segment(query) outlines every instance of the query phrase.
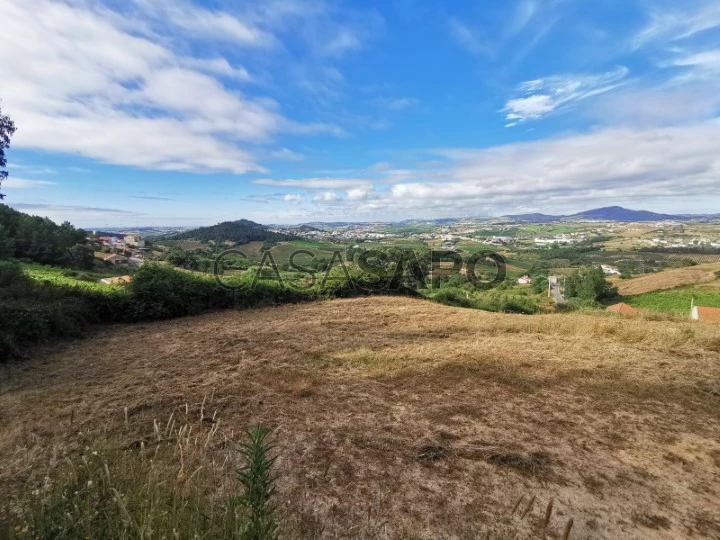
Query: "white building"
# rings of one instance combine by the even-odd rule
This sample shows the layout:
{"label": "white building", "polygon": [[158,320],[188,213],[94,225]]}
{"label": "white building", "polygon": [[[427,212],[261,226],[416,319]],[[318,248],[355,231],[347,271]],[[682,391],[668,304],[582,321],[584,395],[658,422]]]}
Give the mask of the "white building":
{"label": "white building", "polygon": [[604,264],[601,267],[605,275],[620,275],[621,273],[618,267],[610,265]]}
{"label": "white building", "polygon": [[518,284],[523,285],[528,285],[532,282],[532,278],[529,276],[526,275],[521,277],[517,279]]}

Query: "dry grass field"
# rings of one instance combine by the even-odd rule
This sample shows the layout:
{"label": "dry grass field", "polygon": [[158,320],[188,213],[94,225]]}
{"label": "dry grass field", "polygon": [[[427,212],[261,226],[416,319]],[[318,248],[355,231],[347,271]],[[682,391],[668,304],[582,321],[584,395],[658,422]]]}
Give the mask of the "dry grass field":
{"label": "dry grass field", "polygon": [[96,438],[129,455],[146,445],[152,450],[155,419],[164,425],[170,417],[191,425],[209,450],[206,466],[218,494],[231,488],[233,473],[217,474],[216,463],[225,459],[239,433],[256,424],[272,426],[278,454],[279,497],[289,538],[565,538],[581,539],[720,538],[720,326],[649,318],[624,319],[607,314],[505,315],[453,308],[407,298],[375,297],[214,314],[159,323],[103,327],[86,339],[32,352],[29,360],[2,370],[0,393],[0,500],[23,497]]}
{"label": "dry grass field", "polygon": [[678,286],[700,284],[712,282],[718,278],[714,273],[720,269],[720,263],[716,262],[669,270],[661,272],[627,280],[616,280],[615,282],[621,295],[635,295],[658,290],[662,290],[674,288]]}

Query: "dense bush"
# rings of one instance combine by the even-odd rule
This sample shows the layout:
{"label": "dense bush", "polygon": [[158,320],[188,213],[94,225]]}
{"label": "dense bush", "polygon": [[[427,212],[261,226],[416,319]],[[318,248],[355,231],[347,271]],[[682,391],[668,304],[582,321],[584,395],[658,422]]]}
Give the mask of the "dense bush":
{"label": "dense bush", "polygon": [[605,279],[604,273],[600,267],[581,269],[568,276],[565,282],[565,296],[568,298],[576,298],[581,300],[598,301],[609,299],[617,296],[617,290],[609,281]]}
{"label": "dense bush", "polygon": [[478,295],[474,295],[463,289],[444,288],[430,297],[434,300],[443,304],[459,307],[479,309],[486,311],[511,313],[530,314],[536,313],[540,310],[534,298],[500,290],[495,290],[488,292],[484,292]]}
{"label": "dense bush", "polygon": [[[39,265],[26,267],[26,272],[16,261],[0,261],[0,359],[16,356],[19,346],[35,343],[49,339],[79,335],[90,322],[109,319],[122,305],[120,291],[111,288],[104,290],[99,285],[80,282],[63,276],[59,269],[46,269]],[[78,285],[73,287],[60,283],[73,283]]]}
{"label": "dense bush", "polygon": [[125,316],[128,320],[159,319],[198,314],[207,310],[231,307],[233,303],[231,295],[214,281],[189,272],[178,271],[172,268],[155,265],[145,265],[136,271],[128,288],[129,296]]}

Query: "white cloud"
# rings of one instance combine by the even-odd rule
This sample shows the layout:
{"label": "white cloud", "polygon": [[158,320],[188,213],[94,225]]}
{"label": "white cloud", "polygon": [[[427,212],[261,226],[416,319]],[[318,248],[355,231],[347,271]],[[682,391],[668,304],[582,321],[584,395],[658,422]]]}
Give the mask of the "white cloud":
{"label": "white cloud", "polygon": [[[672,4],[670,8],[665,7],[660,3],[654,6],[649,16],[651,21],[632,39],[631,47],[636,49],[656,43],[666,43],[670,41],[680,41],[697,36],[703,32],[720,27],[720,4],[713,0],[703,0],[692,5],[691,3]],[[681,9],[676,8],[681,5]]]}
{"label": "white cloud", "polygon": [[347,191],[347,199],[350,201],[359,201],[367,199],[369,197],[370,191],[366,189],[358,188],[352,189]]}
{"label": "white cloud", "polygon": [[316,194],[312,199],[317,202],[335,202],[341,199],[335,191],[329,191]]}
{"label": "white cloud", "polygon": [[[341,129],[322,123],[301,124],[284,118],[273,100],[258,98],[252,99],[223,85],[210,74],[244,80],[250,76],[243,67],[233,66],[223,58],[192,58],[174,51],[168,44],[171,39],[147,31],[131,14],[114,12],[93,3],[55,0],[26,0],[22,2],[0,2],[0,18],[3,22],[3,31],[0,35],[0,63],[3,67],[2,97],[4,110],[11,114],[19,128],[13,140],[14,146],[81,155],[102,162],[150,169],[192,172],[230,171],[239,174],[251,171],[266,171],[257,161],[256,150],[237,143],[269,144],[277,132],[342,134]],[[231,16],[178,4],[155,0],[141,2],[146,9],[168,10],[175,24],[180,24],[186,16],[197,20],[200,34],[217,32],[251,44],[264,38],[249,26],[245,28]]]}
{"label": "white cloud", "polygon": [[216,58],[186,58],[182,60],[183,65],[192,69],[235,79],[242,81],[249,81],[253,80],[248,71],[243,66],[233,66],[224,58],[218,57]]}
{"label": "white cloud", "polygon": [[56,184],[55,182],[39,180],[33,180],[21,178],[10,176],[2,182],[2,188],[5,189],[7,188],[16,189],[37,188]]}
{"label": "white cloud", "polygon": [[534,95],[528,97],[509,100],[506,104],[504,111],[507,112],[506,120],[528,120],[537,119],[553,111],[558,105],[550,95]]}
{"label": "white cloud", "polygon": [[[707,212],[720,201],[720,159],[716,141],[720,139],[720,122],[707,122],[683,126],[647,129],[617,128],[532,142],[512,144],[486,149],[448,149],[435,152],[444,159],[433,169],[407,169],[404,181],[389,185],[389,190],[374,190],[370,187],[347,189],[347,197],[333,202],[343,214],[369,217],[443,215],[505,213],[524,205],[546,211],[564,212],[571,208],[583,209],[606,204],[621,204],[652,209],[667,205],[667,201],[695,201]],[[306,185],[296,179],[294,187],[314,188],[318,186],[311,181]],[[690,206],[685,211],[698,210]]]}
{"label": "white cloud", "polygon": [[720,157],[715,149],[720,136],[720,124],[708,123],[682,127],[644,130],[612,129],[588,134],[480,150],[450,150],[443,154],[454,162],[446,171],[448,182],[400,184],[392,187],[391,192],[395,201],[416,201],[445,200],[461,202],[470,200],[509,204],[548,203],[553,200],[568,199],[591,201],[601,198],[623,198],[640,197],[647,201],[657,198],[695,194],[710,197],[720,195],[720,183],[716,181],[720,171]]}
{"label": "white cloud", "polygon": [[229,13],[199,8],[183,0],[134,0],[135,4],[144,10],[146,14],[152,17],[157,24],[165,25],[170,24],[181,29],[188,34],[206,39],[223,40],[243,45],[258,46],[269,46],[275,43],[273,35],[250,25]]}
{"label": "white cloud", "polygon": [[674,65],[688,67],[692,67],[718,74],[720,74],[720,49],[714,49],[678,58],[674,61]]}
{"label": "white cloud", "polygon": [[501,112],[506,113],[505,119],[510,121],[506,127],[511,127],[524,121],[540,119],[562,107],[568,107],[576,103],[618,88],[627,82],[626,78],[629,73],[628,69],[624,67],[619,67],[614,70],[605,73],[593,75],[582,75],[578,74],[558,75],[536,80],[526,81],[518,86],[518,92],[525,96],[508,100]]}
{"label": "white cloud", "polygon": [[280,180],[272,179],[258,179],[253,182],[259,185],[273,186],[289,188],[317,189],[326,190],[362,188],[370,188],[371,186],[367,180],[357,179],[331,178],[308,178],[306,179],[284,179]]}
{"label": "white cloud", "polygon": [[716,84],[677,84],[671,83],[657,87],[633,89],[601,97],[592,106],[587,108],[586,113],[592,118],[606,125],[640,128],[669,126],[695,123],[712,118],[720,111],[720,86]]}
{"label": "white cloud", "polygon": [[304,202],[304,198],[300,195],[294,194],[286,194],[283,198],[284,201],[289,203],[292,204],[300,204]]}
{"label": "white cloud", "polygon": [[304,160],[305,156],[297,152],[291,150],[287,148],[281,148],[280,150],[274,151],[269,154],[271,158],[283,161],[295,162]]}
{"label": "white cloud", "polygon": [[145,214],[126,210],[101,207],[95,207],[49,204],[17,203],[10,202],[8,205],[17,210],[33,215],[37,215],[50,218],[57,223],[71,219],[74,224],[88,224],[92,226],[102,225],[108,222],[108,220],[121,220],[126,224],[128,219],[135,219],[147,217]]}

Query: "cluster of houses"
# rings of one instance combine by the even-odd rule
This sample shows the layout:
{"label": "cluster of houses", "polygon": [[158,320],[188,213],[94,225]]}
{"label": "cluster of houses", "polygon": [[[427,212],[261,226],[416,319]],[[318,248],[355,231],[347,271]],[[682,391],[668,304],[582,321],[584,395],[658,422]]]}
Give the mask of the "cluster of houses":
{"label": "cluster of houses", "polygon": [[535,238],[534,242],[536,246],[563,245],[571,245],[579,242],[584,239],[584,235],[575,236],[567,234],[561,234],[554,237],[546,238]]}
{"label": "cluster of houses", "polygon": [[706,238],[692,239],[694,240],[687,241],[683,239],[677,239],[653,238],[645,241],[646,243],[654,247],[671,248],[720,248],[720,242],[711,240]]}
{"label": "cluster of houses", "polygon": [[146,242],[140,235],[132,234],[121,238],[113,236],[102,236],[94,238],[95,242],[102,246],[103,251],[96,251],[94,254],[96,260],[115,266],[142,266],[146,255]]}

